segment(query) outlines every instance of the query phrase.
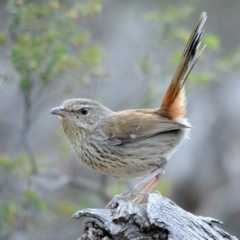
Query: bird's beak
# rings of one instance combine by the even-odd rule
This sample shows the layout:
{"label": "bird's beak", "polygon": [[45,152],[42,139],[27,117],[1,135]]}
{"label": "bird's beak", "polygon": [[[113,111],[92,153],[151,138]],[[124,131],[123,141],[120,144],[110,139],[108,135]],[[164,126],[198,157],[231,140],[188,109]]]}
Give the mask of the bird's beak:
{"label": "bird's beak", "polygon": [[52,108],[50,111],[51,114],[57,115],[61,117],[65,117],[66,116],[66,112],[64,108],[62,107],[54,107],[56,108]]}

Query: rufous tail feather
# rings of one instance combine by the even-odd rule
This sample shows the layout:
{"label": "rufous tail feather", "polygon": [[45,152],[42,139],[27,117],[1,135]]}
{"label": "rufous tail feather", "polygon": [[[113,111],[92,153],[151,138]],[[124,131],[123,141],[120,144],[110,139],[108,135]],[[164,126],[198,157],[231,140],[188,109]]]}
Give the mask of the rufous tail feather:
{"label": "rufous tail feather", "polygon": [[170,119],[175,120],[183,118],[186,114],[185,101],[185,97],[184,84],[187,78],[198,59],[204,48],[202,50],[199,55],[195,58],[196,53],[198,48],[201,43],[202,33],[203,35],[204,27],[206,22],[207,16],[205,12],[202,12],[199,21],[197,25],[193,31],[187,43],[180,60],[178,66],[171,83],[168,88],[159,109],[162,115],[166,116]]}

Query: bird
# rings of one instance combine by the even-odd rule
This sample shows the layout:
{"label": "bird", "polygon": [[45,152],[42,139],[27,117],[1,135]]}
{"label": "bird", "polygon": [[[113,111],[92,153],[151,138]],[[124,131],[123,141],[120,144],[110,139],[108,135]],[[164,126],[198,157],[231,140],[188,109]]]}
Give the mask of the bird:
{"label": "bird", "polygon": [[[116,178],[121,178],[125,179],[139,177],[146,175],[139,183],[128,191],[117,196],[125,198],[134,195],[138,196],[135,202],[137,203],[141,201],[141,196],[137,195],[137,191],[141,187],[150,181],[150,183],[141,193],[146,193],[152,190],[164,173],[167,162],[173,153],[180,145],[184,139],[188,136],[191,126],[186,117],[186,101],[184,85],[190,73],[200,56],[205,46],[202,49],[198,55],[196,55],[198,49],[200,45],[207,18],[206,12],[202,12],[196,26],[191,34],[180,59],[176,71],[159,107],[154,109],[133,109],[114,112],[100,103],[91,99],[81,98],[75,98],[64,101],[61,105],[50,110],[50,113],[59,116],[63,130],[78,158],[87,166],[103,174]],[[113,200],[106,206],[111,208]]]}

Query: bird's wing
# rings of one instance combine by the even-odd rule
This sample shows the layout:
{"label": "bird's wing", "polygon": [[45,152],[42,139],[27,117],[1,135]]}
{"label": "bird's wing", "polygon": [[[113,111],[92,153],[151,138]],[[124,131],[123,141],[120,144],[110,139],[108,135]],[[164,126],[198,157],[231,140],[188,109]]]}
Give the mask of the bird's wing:
{"label": "bird's wing", "polygon": [[105,122],[101,129],[108,138],[109,144],[113,145],[117,145],[124,144],[141,140],[152,136],[161,133],[174,130],[185,128],[190,128],[190,125],[180,123],[161,116],[159,114],[145,110],[133,110],[126,111],[118,112],[112,115],[107,122]]}

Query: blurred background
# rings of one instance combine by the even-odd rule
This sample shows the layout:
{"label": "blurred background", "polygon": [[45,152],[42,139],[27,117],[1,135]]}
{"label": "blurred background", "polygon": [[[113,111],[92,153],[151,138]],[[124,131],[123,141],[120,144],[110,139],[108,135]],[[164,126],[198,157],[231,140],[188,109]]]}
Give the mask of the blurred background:
{"label": "blurred background", "polygon": [[140,1],[136,0],[67,0],[34,1],[18,0],[1,0],[0,5],[0,240],[47,239],[77,239],[81,232],[80,222],[70,218],[73,213],[84,208],[103,208],[114,194],[124,191],[135,184],[139,179],[125,180],[117,180],[102,175],[84,166],[73,153],[64,135],[57,118],[49,113],[50,108],[60,105],[64,100],[75,97],[95,99],[115,111],[133,108],[142,108],[157,107],[172,77],[185,44],[202,11],[207,11],[208,18],[203,41],[207,46],[187,82],[188,119],[194,127],[191,132],[191,139],[186,140],[169,161],[164,178],[156,188],[183,208],[194,214],[216,218],[224,222],[223,228],[233,235],[240,236],[240,82],[240,0],[206,0],[169,1],[157,0]]}

